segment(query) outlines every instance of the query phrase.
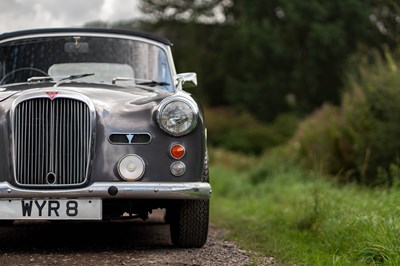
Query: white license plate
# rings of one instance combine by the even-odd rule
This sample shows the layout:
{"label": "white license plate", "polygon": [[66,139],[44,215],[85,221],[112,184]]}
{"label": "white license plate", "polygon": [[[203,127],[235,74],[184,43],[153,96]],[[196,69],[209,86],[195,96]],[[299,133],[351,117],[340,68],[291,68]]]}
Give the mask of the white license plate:
{"label": "white license plate", "polygon": [[7,199],[5,200],[0,200],[0,219],[9,219],[16,220],[20,219],[37,220],[35,219],[44,220],[98,220],[102,219],[102,199]]}

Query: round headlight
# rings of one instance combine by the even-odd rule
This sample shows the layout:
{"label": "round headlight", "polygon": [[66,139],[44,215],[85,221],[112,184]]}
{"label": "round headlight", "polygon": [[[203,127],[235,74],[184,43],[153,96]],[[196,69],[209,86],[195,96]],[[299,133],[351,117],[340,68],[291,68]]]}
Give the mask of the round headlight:
{"label": "round headlight", "polygon": [[158,117],[158,121],[161,128],[168,133],[174,136],[181,136],[189,133],[195,128],[197,121],[197,113],[194,106],[190,103],[183,100],[174,100],[162,104],[159,110]]}
{"label": "round headlight", "polygon": [[141,178],[143,175],[145,171],[145,165],[143,160],[138,156],[134,154],[128,154],[121,158],[118,163],[117,168],[119,174],[124,180],[129,181],[135,181]]}

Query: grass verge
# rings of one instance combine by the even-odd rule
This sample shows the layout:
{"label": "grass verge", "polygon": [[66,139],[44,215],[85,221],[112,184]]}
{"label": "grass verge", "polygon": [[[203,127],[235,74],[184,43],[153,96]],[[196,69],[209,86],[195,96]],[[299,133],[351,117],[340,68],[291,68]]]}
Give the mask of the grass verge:
{"label": "grass verge", "polygon": [[276,155],[268,155],[259,159],[237,155],[214,149],[211,153],[211,174],[213,190],[211,217],[213,223],[227,228],[230,232],[229,238],[234,239],[244,248],[266,256],[274,256],[282,265],[373,265],[377,264],[390,265],[400,265],[400,190],[371,189],[358,186],[339,186],[326,180],[317,174],[306,171],[287,160]]}

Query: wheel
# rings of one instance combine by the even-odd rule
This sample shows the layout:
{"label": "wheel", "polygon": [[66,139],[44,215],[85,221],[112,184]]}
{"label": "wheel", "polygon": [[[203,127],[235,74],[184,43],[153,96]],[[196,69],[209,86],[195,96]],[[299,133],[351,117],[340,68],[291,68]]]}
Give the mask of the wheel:
{"label": "wheel", "polygon": [[170,229],[172,242],[175,246],[187,248],[201,248],[207,241],[209,218],[209,200],[184,200],[178,202],[171,211]]}
{"label": "wheel", "polygon": [[49,76],[46,72],[40,69],[31,67],[23,67],[14,70],[4,75],[0,82],[0,84],[5,84],[5,81],[10,77],[16,73],[22,71],[29,71],[29,73],[36,72],[38,72],[45,75],[45,76]]}

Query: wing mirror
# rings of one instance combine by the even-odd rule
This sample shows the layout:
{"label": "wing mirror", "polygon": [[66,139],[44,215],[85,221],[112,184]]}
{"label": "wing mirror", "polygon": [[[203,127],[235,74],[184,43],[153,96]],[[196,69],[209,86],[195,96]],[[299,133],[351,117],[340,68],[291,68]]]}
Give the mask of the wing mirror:
{"label": "wing mirror", "polygon": [[184,73],[178,74],[174,77],[175,82],[175,86],[178,88],[189,88],[197,86],[197,74],[192,72],[188,73]]}

